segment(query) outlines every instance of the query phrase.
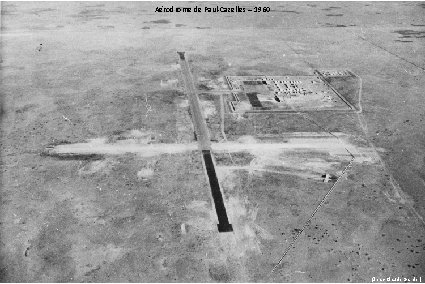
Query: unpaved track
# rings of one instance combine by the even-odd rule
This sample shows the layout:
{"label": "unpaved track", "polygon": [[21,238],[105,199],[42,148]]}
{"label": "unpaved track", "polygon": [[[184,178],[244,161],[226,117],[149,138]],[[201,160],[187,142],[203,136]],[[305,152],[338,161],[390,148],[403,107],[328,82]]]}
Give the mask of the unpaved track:
{"label": "unpaved track", "polygon": [[[163,143],[159,144],[141,144],[132,139],[111,143],[107,143],[107,139],[102,138],[92,139],[84,143],[66,144],[58,145],[46,149],[48,153],[54,155],[73,155],[71,154],[80,155],[101,154],[108,155],[121,155],[127,153],[134,153],[146,157],[150,157],[163,154],[174,154],[198,150],[200,145],[198,140],[198,148],[196,143],[180,144],[167,144]],[[246,143],[234,142],[210,143],[209,149],[215,151],[223,151],[232,152],[249,151],[271,153],[278,151],[325,151],[331,154],[341,156],[350,156],[345,149],[348,149],[358,157],[364,156],[364,158],[373,154],[365,149],[359,148],[347,142],[345,143],[331,136],[330,137],[312,138],[293,138],[289,139],[283,143],[260,143],[250,142]]]}
{"label": "unpaved track", "polygon": [[197,150],[197,143],[183,144],[147,144],[125,143],[108,144],[103,140],[98,140],[94,139],[86,143],[82,143],[58,145],[53,148],[48,152],[51,154],[58,154],[56,155],[66,154],[70,155],[75,154],[88,154],[86,155],[93,154],[120,155],[127,153],[135,153],[144,157],[151,157],[163,154],[174,154]]}

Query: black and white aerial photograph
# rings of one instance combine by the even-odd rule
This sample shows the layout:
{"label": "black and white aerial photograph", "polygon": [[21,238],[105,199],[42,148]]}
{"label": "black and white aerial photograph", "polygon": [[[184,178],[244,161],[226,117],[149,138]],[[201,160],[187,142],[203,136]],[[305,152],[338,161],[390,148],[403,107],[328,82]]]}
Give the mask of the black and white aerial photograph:
{"label": "black and white aerial photograph", "polygon": [[84,283],[272,283],[425,283],[425,2],[272,1],[189,1],[24,2],[1,1],[0,84],[0,282],[29,283],[75,282]]}

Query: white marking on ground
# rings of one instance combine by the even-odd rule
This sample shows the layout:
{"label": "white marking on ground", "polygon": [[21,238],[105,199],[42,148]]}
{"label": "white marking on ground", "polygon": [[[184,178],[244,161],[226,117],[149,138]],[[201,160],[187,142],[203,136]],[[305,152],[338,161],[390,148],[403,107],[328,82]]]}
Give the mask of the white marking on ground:
{"label": "white marking on ground", "polygon": [[141,170],[137,172],[137,177],[142,180],[150,178],[154,173],[154,170],[150,168],[144,168],[146,169],[141,169]]}
{"label": "white marking on ground", "polygon": [[189,101],[186,99],[177,98],[176,101],[178,107],[183,108],[189,107]]}
{"label": "white marking on ground", "polygon": [[200,101],[205,118],[207,118],[215,115],[217,111],[213,102],[209,101]]}
{"label": "white marking on ground", "polygon": [[161,80],[160,83],[160,87],[163,88],[173,88],[177,87],[178,81],[178,79],[170,79],[168,80],[163,80],[165,81]]}

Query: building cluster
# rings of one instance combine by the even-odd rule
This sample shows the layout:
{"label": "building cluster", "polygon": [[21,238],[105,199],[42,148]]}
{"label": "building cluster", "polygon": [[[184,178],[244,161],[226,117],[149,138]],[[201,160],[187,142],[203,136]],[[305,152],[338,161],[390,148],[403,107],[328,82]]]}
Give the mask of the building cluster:
{"label": "building cluster", "polygon": [[[226,80],[230,89],[231,97],[228,101],[229,108],[233,112],[259,111],[282,110],[293,110],[293,108],[312,109],[327,108],[331,108],[338,104],[338,96],[333,89],[329,87],[323,79],[322,74],[317,75],[303,76],[226,76]],[[326,71],[329,76],[339,76],[339,74],[349,74],[344,70],[342,71]]]}

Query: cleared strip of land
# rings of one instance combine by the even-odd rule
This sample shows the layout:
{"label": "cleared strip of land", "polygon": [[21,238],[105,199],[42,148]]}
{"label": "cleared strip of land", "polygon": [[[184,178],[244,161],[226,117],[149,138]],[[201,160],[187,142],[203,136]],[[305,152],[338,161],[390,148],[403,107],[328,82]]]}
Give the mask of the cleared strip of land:
{"label": "cleared strip of land", "polygon": [[131,140],[126,140],[125,142],[108,144],[106,139],[94,139],[84,143],[68,144],[58,145],[47,150],[47,153],[53,155],[57,155],[88,154],[86,155],[94,154],[117,155],[128,153],[135,153],[145,157],[150,157],[165,154],[176,154],[185,152],[198,150],[197,143],[181,144],[138,144]]}
{"label": "cleared strip of land", "polygon": [[[349,157],[346,148],[360,160],[374,160],[374,152],[364,148],[359,148],[349,143],[342,143],[333,137],[326,138],[321,137],[319,138],[291,138],[278,143],[267,143],[246,141],[248,143],[235,142],[213,143],[211,145],[212,152],[217,151],[239,152],[244,151],[268,153],[283,151],[320,151],[327,152],[332,155],[345,156]],[[121,155],[127,153],[134,153],[146,157],[150,157],[163,154],[177,154],[200,149],[197,143],[179,144],[143,144],[131,139],[108,143],[106,138],[88,140],[88,142],[71,144],[65,144],[48,147],[45,152],[49,155],[63,156],[100,154],[101,155]]]}

